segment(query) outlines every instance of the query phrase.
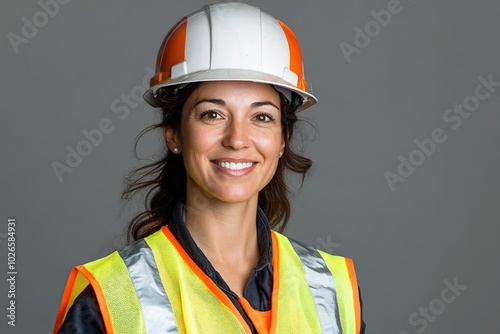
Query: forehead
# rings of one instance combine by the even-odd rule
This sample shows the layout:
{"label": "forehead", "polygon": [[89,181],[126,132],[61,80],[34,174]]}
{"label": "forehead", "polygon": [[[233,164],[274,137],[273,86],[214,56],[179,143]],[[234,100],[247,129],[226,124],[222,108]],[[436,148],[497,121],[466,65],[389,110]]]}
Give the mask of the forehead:
{"label": "forehead", "polygon": [[278,92],[270,85],[268,84],[246,81],[213,81],[209,82],[203,82],[195,89],[188,99],[186,104],[196,103],[198,101],[204,99],[219,99],[223,100],[228,104],[241,104],[243,105],[261,101],[269,101],[274,103],[279,106],[280,100]]}

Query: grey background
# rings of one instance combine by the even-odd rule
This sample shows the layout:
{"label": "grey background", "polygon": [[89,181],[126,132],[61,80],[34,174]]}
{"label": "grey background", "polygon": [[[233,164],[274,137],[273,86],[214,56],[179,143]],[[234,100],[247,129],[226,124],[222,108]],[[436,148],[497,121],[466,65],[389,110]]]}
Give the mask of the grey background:
{"label": "grey background", "polygon": [[[495,1],[401,1],[402,10],[348,63],[339,46],[342,41],[354,45],[355,26],[362,28],[373,18],[369,11],[387,9],[388,0],[341,1],[248,1],[282,20],[294,30],[302,46],[306,75],[321,103],[300,114],[317,128],[304,124],[306,154],[316,162],[312,174],[294,198],[293,217],[286,234],[304,242],[354,259],[364,300],[364,317],[370,333],[396,334],[411,333],[494,333],[500,309],[498,282],[500,171],[499,88],[454,131],[442,118],[446,110],[475,92],[479,75],[500,81],[500,49],[498,44],[500,4]],[[7,217],[17,218],[17,327],[6,325],[7,287],[5,279],[0,279],[1,333],[47,333],[51,331],[70,268],[104,255],[123,244],[124,226],[139,204],[120,201],[123,174],[140,163],[131,155],[134,136],[155,120],[154,111],[141,101],[126,114],[113,112],[111,104],[123,94],[131,94],[148,74],[146,67],[154,65],[157,50],[168,29],[183,16],[201,7],[205,1],[119,1],[102,2],[70,1],[15,53],[7,35],[10,31],[21,36],[22,16],[33,22],[33,15],[42,9],[36,1],[3,1],[0,6],[2,88],[0,98],[2,103],[0,129],[2,165],[1,221],[0,233],[6,233]],[[393,192],[383,176],[386,171],[397,173],[399,154],[406,158],[417,148],[413,140],[429,138],[434,128],[441,128],[448,137],[403,183],[397,183]],[[114,128],[71,173],[65,173],[60,183],[51,166],[54,161],[64,163],[67,144],[73,148],[85,138],[81,131],[95,129],[103,118],[110,119]],[[424,326],[410,323],[409,316],[420,308],[439,307],[445,279],[468,287]],[[141,157],[157,152],[160,139],[153,134],[145,137],[138,146]],[[0,272],[7,272],[5,234],[0,234]]]}

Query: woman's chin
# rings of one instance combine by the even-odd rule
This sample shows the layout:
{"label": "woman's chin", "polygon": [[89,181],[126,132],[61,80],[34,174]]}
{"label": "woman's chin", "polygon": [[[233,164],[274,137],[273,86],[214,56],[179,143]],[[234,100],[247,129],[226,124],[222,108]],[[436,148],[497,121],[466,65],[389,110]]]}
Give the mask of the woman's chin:
{"label": "woman's chin", "polygon": [[210,194],[213,198],[226,203],[236,203],[247,202],[254,199],[258,196],[258,192],[253,191],[249,191],[246,189],[242,189],[239,187],[230,187],[216,192],[212,192]]}

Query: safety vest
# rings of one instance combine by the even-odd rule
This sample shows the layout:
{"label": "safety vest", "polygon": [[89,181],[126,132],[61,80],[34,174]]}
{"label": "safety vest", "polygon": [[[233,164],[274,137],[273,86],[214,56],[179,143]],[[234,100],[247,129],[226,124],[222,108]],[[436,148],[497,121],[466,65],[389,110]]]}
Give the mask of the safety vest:
{"label": "safety vest", "polygon": [[[96,295],[107,333],[125,334],[160,333],[251,333],[250,328],[226,294],[197,266],[165,225],[161,230],[114,252],[108,256],[74,268],[70,274],[54,329],[56,334],[75,299],[90,283]],[[272,307],[267,317],[251,316],[259,312],[252,309],[246,299],[240,298],[240,303],[260,333],[309,333],[358,334],[360,330],[360,303],[356,278],[352,261],[347,258],[331,255],[303,245],[272,230],[273,276]]]}

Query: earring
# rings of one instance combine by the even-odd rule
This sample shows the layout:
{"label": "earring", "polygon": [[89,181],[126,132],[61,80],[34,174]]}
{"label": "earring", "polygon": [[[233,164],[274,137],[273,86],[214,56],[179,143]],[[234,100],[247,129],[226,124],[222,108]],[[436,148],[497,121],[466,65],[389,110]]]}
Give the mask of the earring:
{"label": "earring", "polygon": [[172,151],[174,152],[172,153],[178,154],[180,152],[178,148],[176,147],[174,147]]}
{"label": "earring", "polygon": [[283,152],[280,151],[279,153],[279,157],[281,157],[283,153]]}

